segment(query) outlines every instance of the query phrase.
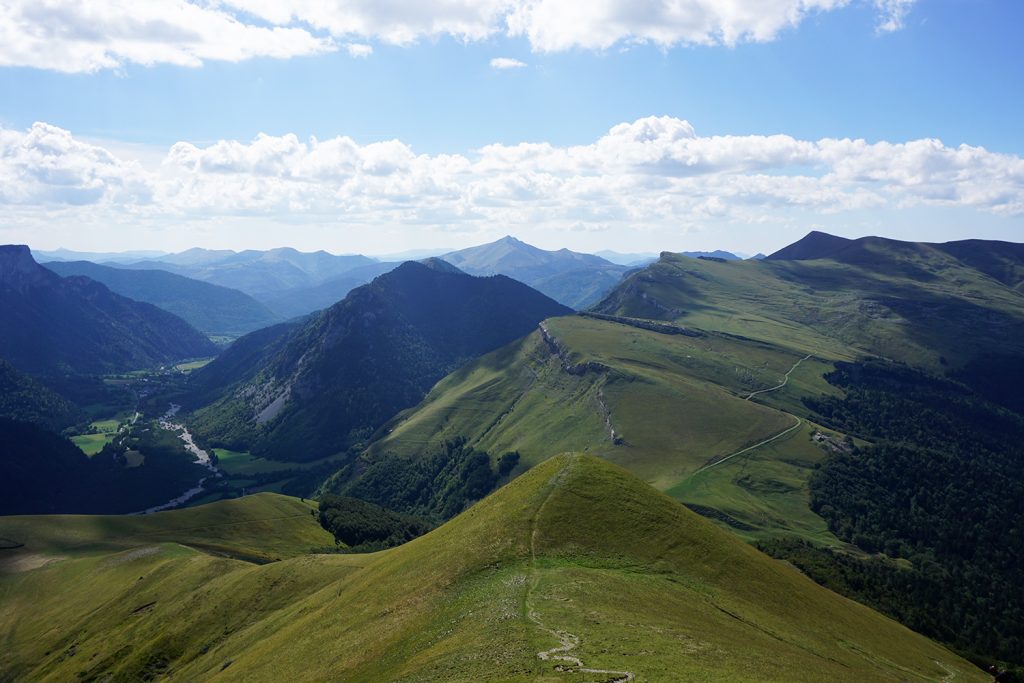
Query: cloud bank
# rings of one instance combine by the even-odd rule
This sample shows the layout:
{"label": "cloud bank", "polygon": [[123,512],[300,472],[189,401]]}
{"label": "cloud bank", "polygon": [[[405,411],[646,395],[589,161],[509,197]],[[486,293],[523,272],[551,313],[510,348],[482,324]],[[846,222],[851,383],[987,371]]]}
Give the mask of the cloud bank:
{"label": "cloud bank", "polygon": [[279,222],[345,226],[420,226],[435,230],[477,231],[496,226],[527,225],[544,230],[681,229],[708,221],[749,224],[785,222],[791,210],[830,214],[870,209],[898,210],[914,207],[954,207],[1003,216],[1024,216],[1024,159],[968,145],[949,147],[934,139],[876,143],[847,139],[800,140],[786,135],[700,136],[687,121],[668,117],[650,117],[617,125],[589,145],[555,146],[547,143],[493,144],[466,154],[419,154],[399,139],[361,144],[348,137],[300,140],[296,135],[258,136],[250,142],[222,141],[204,147],[181,141],[170,148],[159,165],[146,167],[136,160],[119,158],[106,149],[80,141],[67,131],[41,122],[24,131],[0,130],[0,201],[21,224],[44,228],[55,211],[69,221],[79,214],[121,225],[143,219],[171,225],[252,216]]}
{"label": "cloud bank", "polygon": [[[345,49],[354,56],[367,56],[372,50],[367,40],[400,46],[445,36],[469,43],[497,36],[524,37],[536,53],[580,49],[604,50],[619,44],[653,44],[667,49],[679,45],[724,45],[771,41],[816,13],[832,11],[849,5],[851,0],[679,0],[668,2],[639,2],[628,0],[394,0],[169,0],[46,0],[7,0],[0,4],[0,66],[24,66],[75,73],[122,67],[127,64],[153,65],[162,63],[196,67],[209,60],[236,62],[256,57],[289,58]],[[898,31],[915,0],[873,0],[879,31]]]}

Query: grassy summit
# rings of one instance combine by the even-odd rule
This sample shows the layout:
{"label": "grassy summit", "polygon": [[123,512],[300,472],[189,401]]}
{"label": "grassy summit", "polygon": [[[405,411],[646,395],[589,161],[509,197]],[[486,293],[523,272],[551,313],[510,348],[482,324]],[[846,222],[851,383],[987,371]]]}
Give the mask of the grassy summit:
{"label": "grassy summit", "polygon": [[[817,586],[789,567],[766,557],[608,462],[582,455],[563,455],[542,463],[442,527],[403,546],[368,556],[301,555],[263,566],[201,552],[182,544],[207,535],[199,526],[161,535],[160,545],[140,527],[169,530],[168,512],[137,520],[136,542],[119,541],[120,550],[101,548],[105,532],[90,541],[94,549],[45,566],[0,577],[0,638],[5,643],[0,668],[8,678],[37,680],[173,678],[179,680],[507,680],[511,681],[608,680],[632,674],[637,681],[692,680],[862,681],[883,680],[983,680],[966,661],[872,611]],[[36,538],[40,526],[25,520],[0,520],[0,536],[16,538],[43,554],[65,552],[64,541]],[[279,496],[239,500],[230,515],[244,514],[248,505],[278,505]],[[223,507],[207,506],[187,511],[196,523]],[[251,551],[272,535],[245,537]],[[294,535],[307,517],[300,514],[285,532]]]}

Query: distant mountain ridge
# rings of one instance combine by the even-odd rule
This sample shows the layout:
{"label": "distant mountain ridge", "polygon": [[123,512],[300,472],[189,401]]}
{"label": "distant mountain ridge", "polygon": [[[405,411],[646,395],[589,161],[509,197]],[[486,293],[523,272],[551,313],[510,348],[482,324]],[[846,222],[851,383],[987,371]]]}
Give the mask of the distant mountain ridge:
{"label": "distant mountain ridge", "polygon": [[258,299],[264,296],[290,289],[315,286],[355,268],[375,264],[376,260],[360,255],[334,255],[325,251],[305,252],[285,247],[265,251],[251,250],[236,252],[229,250],[210,250],[195,248],[167,256],[118,266],[135,269],[160,269],[199,280],[242,291]]}
{"label": "distant mountain ridge", "polygon": [[[368,435],[393,414],[418,402],[434,383],[466,361],[531,332],[543,318],[570,313],[570,310],[529,287],[504,276],[475,277],[411,261],[353,291],[342,301],[316,315],[297,330],[258,333],[266,338],[251,343],[246,336],[237,342],[253,364],[246,376],[224,398],[197,413],[192,424],[199,434],[216,443],[282,459],[310,460],[341,452]],[[230,352],[196,373],[194,381],[202,387],[208,377],[244,377],[243,364]]]}
{"label": "distant mountain ridge", "polygon": [[471,275],[487,275],[502,274],[525,283],[565,305],[578,309],[585,308],[596,302],[617,283],[629,268],[611,262],[596,255],[574,252],[564,248],[556,251],[547,251],[525,243],[510,235],[494,242],[444,254],[441,258]]}
{"label": "distant mountain ridge", "polygon": [[99,373],[122,371],[157,365],[185,358],[215,355],[217,349],[213,343],[183,320],[150,304],[134,301],[114,293],[101,283],[79,276],[63,278],[35,262],[28,247],[23,245],[0,246],[0,309],[4,324],[0,328],[0,355],[21,371],[37,374],[54,372]]}
{"label": "distant mountain ridge", "polygon": [[831,235],[817,231],[813,231],[802,239],[766,257],[769,261],[796,261],[830,259],[844,263],[865,265],[878,264],[889,256],[884,252],[896,252],[906,259],[927,259],[929,251],[941,253],[958,260],[964,265],[979,271],[1012,288],[1019,289],[1024,281],[1024,243],[974,239],[947,242],[943,243],[909,242],[873,236],[851,239]]}
{"label": "distant mountain ridge", "polygon": [[99,263],[133,263],[141,260],[152,259],[169,256],[168,252],[153,250],[142,250],[118,252],[85,252],[60,248],[52,251],[33,249],[33,253],[39,263],[59,261],[80,261],[84,260]]}
{"label": "distant mountain ridge", "polygon": [[117,268],[86,261],[47,262],[44,266],[64,277],[81,275],[102,283],[115,292],[132,299],[152,304],[185,320],[198,330],[211,335],[238,336],[278,322],[282,319],[262,304],[243,292],[157,269],[147,270]]}

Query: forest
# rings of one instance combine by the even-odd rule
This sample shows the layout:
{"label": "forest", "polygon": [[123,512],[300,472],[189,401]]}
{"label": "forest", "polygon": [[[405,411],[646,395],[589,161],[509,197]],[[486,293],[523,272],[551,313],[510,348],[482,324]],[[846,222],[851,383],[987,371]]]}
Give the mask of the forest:
{"label": "forest", "polygon": [[811,505],[835,534],[874,557],[866,561],[796,545],[777,544],[764,548],[793,562],[818,581],[861,600],[976,659],[996,658],[1019,665],[1024,662],[1024,586],[1018,581],[1024,555],[1024,417],[985,398],[962,383],[897,364],[874,360],[857,363],[841,363],[825,378],[847,395],[806,402],[825,425],[868,441],[871,445],[831,455],[811,477]]}

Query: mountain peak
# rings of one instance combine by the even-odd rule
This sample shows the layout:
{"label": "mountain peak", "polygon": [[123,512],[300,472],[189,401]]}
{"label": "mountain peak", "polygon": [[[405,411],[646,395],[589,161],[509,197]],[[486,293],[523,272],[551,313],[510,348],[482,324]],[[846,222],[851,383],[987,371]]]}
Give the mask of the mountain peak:
{"label": "mountain peak", "polygon": [[38,264],[35,260],[28,246],[24,245],[0,245],[0,284],[18,288],[48,282],[56,276]]}
{"label": "mountain peak", "polygon": [[806,236],[794,243],[777,251],[765,258],[769,260],[810,260],[828,258],[850,244],[852,240],[815,230],[810,232]]}
{"label": "mountain peak", "polygon": [[438,257],[429,257],[418,261],[418,263],[436,271],[454,274],[466,274],[462,270],[442,259]]}

